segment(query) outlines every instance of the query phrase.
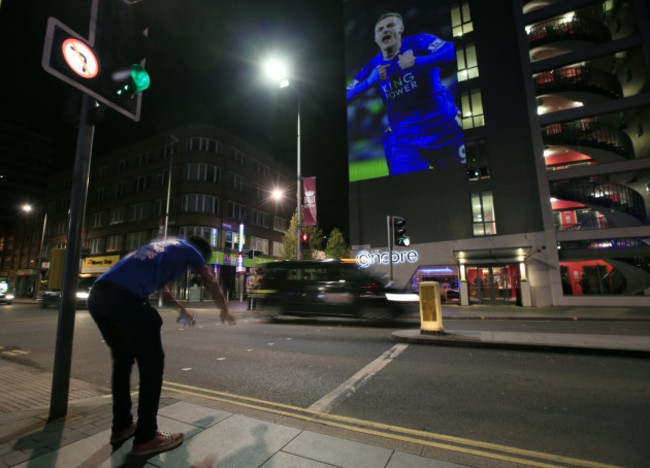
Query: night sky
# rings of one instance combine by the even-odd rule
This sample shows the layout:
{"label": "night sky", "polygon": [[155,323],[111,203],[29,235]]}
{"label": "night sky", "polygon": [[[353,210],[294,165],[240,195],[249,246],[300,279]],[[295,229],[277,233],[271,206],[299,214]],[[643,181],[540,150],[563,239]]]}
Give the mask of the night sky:
{"label": "night sky", "polygon": [[[319,223],[326,233],[336,226],[347,235],[348,221],[346,123],[343,62],[343,2],[332,0],[243,0],[233,1],[203,0],[142,0],[149,24],[150,51],[147,56],[147,67],[152,81],[150,89],[144,91],[141,121],[136,123],[111,110],[95,128],[95,151],[111,149],[186,123],[208,119],[295,167],[297,98],[293,90],[280,90],[262,79],[260,64],[266,59],[281,52],[292,64],[294,88],[300,96],[302,128],[302,176],[317,176]],[[78,91],[45,72],[40,65],[47,17],[54,16],[84,37],[88,35],[89,0],[0,0],[0,74],[2,81],[0,119],[38,131],[55,139],[56,165],[71,166],[74,156],[76,134],[75,123],[80,101]]]}

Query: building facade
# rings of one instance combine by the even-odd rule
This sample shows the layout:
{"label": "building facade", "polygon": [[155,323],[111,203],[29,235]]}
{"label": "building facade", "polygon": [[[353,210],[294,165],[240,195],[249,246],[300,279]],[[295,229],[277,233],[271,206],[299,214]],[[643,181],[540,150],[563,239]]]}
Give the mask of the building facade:
{"label": "building facade", "polygon": [[[282,254],[284,233],[295,210],[295,171],[241,139],[217,127],[207,124],[195,124],[174,129],[128,146],[106,153],[93,155],[90,174],[83,232],[81,275],[99,276],[122,257],[148,241],[167,237],[199,235],[209,240],[214,248],[212,263],[226,291],[233,297],[243,291],[245,277],[255,263],[272,260]],[[72,173],[68,170],[50,175],[47,186],[48,198],[44,204],[47,217],[44,242],[40,255],[42,263],[41,280],[49,280],[59,266],[52,264],[55,249],[66,248]],[[190,298],[193,279],[187,278],[177,283],[178,298]],[[276,188],[282,191],[282,198],[275,200],[271,195]],[[33,263],[39,255],[38,249],[31,249]],[[17,293],[24,295],[31,287],[20,287]]]}
{"label": "building facade", "polygon": [[[507,303],[528,306],[569,305],[650,306],[650,112],[650,25],[646,1],[640,0],[503,0],[491,2],[465,0],[450,3],[449,22],[456,54],[459,101],[465,141],[465,161],[460,165],[350,183],[351,242],[360,262],[379,273],[388,274],[391,267],[395,282],[406,289],[416,289],[420,280],[439,280],[445,299],[463,304]],[[391,242],[391,216],[404,217],[412,246],[386,248]]]}

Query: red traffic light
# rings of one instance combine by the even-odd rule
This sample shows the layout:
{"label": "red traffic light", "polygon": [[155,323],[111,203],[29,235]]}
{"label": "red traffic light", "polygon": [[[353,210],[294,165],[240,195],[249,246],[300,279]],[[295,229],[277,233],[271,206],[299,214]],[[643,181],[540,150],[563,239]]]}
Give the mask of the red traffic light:
{"label": "red traffic light", "polygon": [[302,242],[307,242],[309,239],[309,234],[305,233],[303,233],[301,237]]}

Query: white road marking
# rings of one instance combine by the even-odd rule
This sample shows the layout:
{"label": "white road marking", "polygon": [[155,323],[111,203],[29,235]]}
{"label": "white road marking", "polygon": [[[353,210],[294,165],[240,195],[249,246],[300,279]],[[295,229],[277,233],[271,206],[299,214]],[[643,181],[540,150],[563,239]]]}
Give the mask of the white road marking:
{"label": "white road marking", "polygon": [[356,391],[378,372],[387,365],[407,348],[408,344],[397,344],[358,372],[345,382],[313,404],[307,409],[327,413],[340,400],[347,397]]}

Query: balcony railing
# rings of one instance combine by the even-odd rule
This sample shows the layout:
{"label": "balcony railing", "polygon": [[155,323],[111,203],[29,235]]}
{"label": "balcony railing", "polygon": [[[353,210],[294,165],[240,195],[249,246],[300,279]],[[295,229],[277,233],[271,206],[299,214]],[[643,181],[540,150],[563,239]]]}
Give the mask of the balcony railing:
{"label": "balcony railing", "polygon": [[607,27],[598,21],[588,18],[574,17],[570,19],[564,18],[558,18],[545,21],[536,24],[531,27],[527,35],[529,47],[530,49],[543,45],[559,41],[574,40],[580,40],[595,43],[602,43],[611,41],[611,34]]}
{"label": "balcony railing", "polygon": [[616,76],[610,74],[605,71],[585,66],[577,66],[542,72],[535,76],[535,87],[537,95],[561,92],[567,92],[586,91],[606,96],[614,99],[623,98],[622,87]]}
{"label": "balcony railing", "polygon": [[585,119],[576,122],[558,123],[545,126],[542,130],[542,134],[543,140],[546,145],[558,145],[581,146],[607,150],[615,153],[627,159],[633,159],[635,156],[633,143],[629,136],[625,133],[613,127],[601,125],[594,119]]}
{"label": "balcony railing", "polygon": [[627,214],[642,222],[646,221],[645,203],[642,196],[634,190],[627,186],[610,182],[598,177],[592,177],[571,180],[567,179],[552,182],[550,186],[551,196],[557,199],[578,202],[591,207],[595,207]]}

